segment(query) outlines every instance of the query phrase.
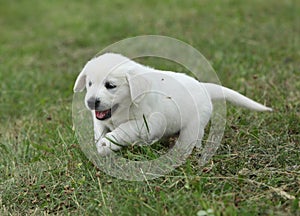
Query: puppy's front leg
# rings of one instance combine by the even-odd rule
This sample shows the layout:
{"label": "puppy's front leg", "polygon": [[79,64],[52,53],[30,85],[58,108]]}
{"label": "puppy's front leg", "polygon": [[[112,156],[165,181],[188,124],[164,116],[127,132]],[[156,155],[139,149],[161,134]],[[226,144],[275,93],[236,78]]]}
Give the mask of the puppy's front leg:
{"label": "puppy's front leg", "polygon": [[92,113],[93,118],[94,134],[94,138],[96,143],[103,137],[105,136],[108,131],[108,129],[95,117],[95,113],[93,111]]}
{"label": "puppy's front leg", "polygon": [[136,142],[136,141],[140,141],[144,143],[150,144],[158,140],[163,136],[165,129],[166,125],[164,119],[158,116],[151,116],[148,122],[145,119],[141,120],[132,120],[122,124],[115,129],[111,132],[107,133],[99,142],[98,153],[104,156],[110,153],[107,148],[114,151],[121,149],[121,146],[126,146]]}
{"label": "puppy's front leg", "polygon": [[108,144],[107,146],[103,140],[103,138],[107,135],[108,131],[108,130],[100,121],[96,119],[94,112],[92,112],[93,116],[94,134],[94,139],[96,144],[97,150],[100,155],[107,155],[111,153],[112,151],[111,147]]}

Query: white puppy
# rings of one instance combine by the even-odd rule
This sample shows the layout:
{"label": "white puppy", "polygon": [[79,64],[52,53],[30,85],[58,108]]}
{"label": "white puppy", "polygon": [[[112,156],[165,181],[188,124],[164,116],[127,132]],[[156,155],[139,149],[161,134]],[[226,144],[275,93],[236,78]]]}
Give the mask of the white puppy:
{"label": "white puppy", "polygon": [[85,98],[85,103],[88,109],[92,111],[94,126],[94,131],[97,149],[99,154],[104,156],[109,154],[113,151],[118,150],[123,146],[129,145],[140,141],[150,144],[165,136],[169,136],[180,132],[180,137],[177,143],[184,145],[191,146],[191,143],[184,143],[192,136],[196,134],[195,145],[200,146],[205,127],[211,117],[212,111],[212,100],[224,98],[234,104],[258,111],[271,111],[271,109],[256,102],[232,90],[215,84],[207,83],[201,83],[193,78],[181,73],[162,71],[147,67],[133,61],[119,54],[107,53],[93,59],[87,63],[78,77],[75,83],[74,92],[82,91],[86,86],[87,92]]}

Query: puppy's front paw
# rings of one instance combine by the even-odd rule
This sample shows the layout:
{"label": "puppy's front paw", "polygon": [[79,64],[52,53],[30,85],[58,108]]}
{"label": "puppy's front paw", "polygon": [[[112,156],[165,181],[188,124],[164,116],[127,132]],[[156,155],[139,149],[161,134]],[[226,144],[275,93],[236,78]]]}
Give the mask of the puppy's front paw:
{"label": "puppy's front paw", "polygon": [[111,138],[107,133],[106,137],[103,138],[99,140],[96,144],[97,149],[98,153],[102,156],[106,156],[110,154],[114,151],[121,149],[121,147],[116,145],[109,140],[113,140],[113,138]]}
{"label": "puppy's front paw", "polygon": [[106,140],[102,139],[100,140],[96,143],[97,150],[100,156],[106,156],[112,153],[112,150],[107,146],[108,144],[107,145]]}

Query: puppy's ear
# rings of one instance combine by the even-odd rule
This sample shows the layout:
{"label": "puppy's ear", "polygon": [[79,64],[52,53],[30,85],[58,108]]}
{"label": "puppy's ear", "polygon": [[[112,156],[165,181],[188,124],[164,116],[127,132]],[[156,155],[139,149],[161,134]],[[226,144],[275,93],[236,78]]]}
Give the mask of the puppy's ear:
{"label": "puppy's ear", "polygon": [[130,91],[131,99],[135,104],[140,102],[147,93],[149,93],[149,92],[151,88],[151,83],[144,74],[140,74],[135,72],[134,70],[131,70],[126,73],[126,77],[129,85]]}
{"label": "puppy's ear", "polygon": [[78,76],[75,82],[75,84],[73,90],[75,92],[80,92],[84,90],[86,82],[86,74],[84,68]]}

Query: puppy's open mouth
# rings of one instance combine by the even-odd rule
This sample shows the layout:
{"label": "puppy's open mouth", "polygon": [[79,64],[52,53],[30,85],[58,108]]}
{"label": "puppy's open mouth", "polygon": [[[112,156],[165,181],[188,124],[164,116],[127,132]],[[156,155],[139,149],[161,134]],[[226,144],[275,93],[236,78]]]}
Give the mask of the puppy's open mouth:
{"label": "puppy's open mouth", "polygon": [[98,120],[104,120],[109,119],[112,115],[113,112],[117,109],[118,105],[114,105],[111,109],[105,110],[103,111],[95,110],[95,115]]}

